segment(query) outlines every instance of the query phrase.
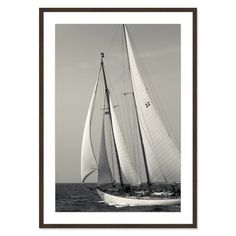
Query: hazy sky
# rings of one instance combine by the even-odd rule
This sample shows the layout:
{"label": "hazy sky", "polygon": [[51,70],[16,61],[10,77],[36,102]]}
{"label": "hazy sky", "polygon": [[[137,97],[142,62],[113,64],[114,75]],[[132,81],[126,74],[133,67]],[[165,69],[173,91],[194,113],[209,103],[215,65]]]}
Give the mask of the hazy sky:
{"label": "hazy sky", "polygon": [[[109,82],[116,94],[117,99],[115,103],[119,103],[119,97],[123,91],[119,93],[118,89],[121,88],[121,84],[123,73],[122,67],[124,63],[122,49],[122,27],[118,25],[56,25],[56,182],[81,182],[80,173],[80,161],[81,145],[84,125],[91,96],[98,74],[100,63],[100,52],[105,52],[105,64]],[[128,25],[128,28],[147,72],[152,82],[153,88],[156,91],[170,123],[179,142],[180,139],[180,25]],[[88,179],[90,181],[96,181],[96,173]]]}

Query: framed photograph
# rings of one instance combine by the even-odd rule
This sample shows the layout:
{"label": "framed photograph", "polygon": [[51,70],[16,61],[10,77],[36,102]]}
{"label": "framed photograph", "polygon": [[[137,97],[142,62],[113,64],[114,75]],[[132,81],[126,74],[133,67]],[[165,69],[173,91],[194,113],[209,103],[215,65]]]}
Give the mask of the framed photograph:
{"label": "framed photograph", "polygon": [[44,228],[186,228],[197,228],[197,9],[193,8],[40,8],[39,12],[39,42],[40,46],[39,57],[39,93],[40,135],[39,168],[40,178],[39,227]]}

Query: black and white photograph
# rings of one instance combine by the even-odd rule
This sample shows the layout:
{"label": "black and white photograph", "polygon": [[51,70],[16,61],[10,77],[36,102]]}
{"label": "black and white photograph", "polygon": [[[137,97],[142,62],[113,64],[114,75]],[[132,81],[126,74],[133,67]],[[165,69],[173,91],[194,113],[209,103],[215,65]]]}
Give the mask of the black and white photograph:
{"label": "black and white photograph", "polygon": [[[180,25],[56,25],[56,211],[180,211],[181,195],[181,185],[180,176],[181,166],[180,133]],[[174,128],[171,127],[168,117],[171,118]],[[163,106],[162,99],[165,103],[166,110]]]}
{"label": "black and white photograph", "polygon": [[[185,164],[182,160],[181,150],[187,145],[182,145],[182,119],[185,115],[182,108],[181,87],[185,80],[181,78],[182,50],[183,46],[181,24],[169,21],[161,23],[149,21],[142,23],[132,23],[128,21],[103,23],[75,23],[55,23],[52,43],[54,44],[54,79],[50,85],[44,76],[44,87],[49,93],[44,95],[44,104],[46,113],[44,117],[44,127],[51,127],[44,134],[44,143],[48,138],[47,133],[53,137],[53,146],[45,145],[45,150],[52,149],[54,169],[54,186],[55,190],[50,195],[54,194],[55,205],[53,210],[56,214],[71,213],[105,213],[109,218],[109,212],[162,213],[173,213],[180,214],[186,210],[186,203],[181,200],[187,189],[182,189],[182,183],[186,180],[181,176],[188,167],[191,173],[193,166]],[[47,46],[44,47],[45,69],[50,66],[47,62]],[[52,112],[51,121],[47,124],[47,113]],[[189,163],[194,163],[190,146],[190,150]],[[51,95],[53,103],[45,103]],[[44,177],[44,184],[48,186],[46,177],[47,173]],[[193,183],[191,188],[186,191],[193,192]],[[44,22],[45,33],[48,27]],[[187,79],[192,83],[193,76]],[[47,161],[44,154],[44,166]],[[189,131],[193,136],[192,126]],[[49,86],[53,89],[50,95]]]}

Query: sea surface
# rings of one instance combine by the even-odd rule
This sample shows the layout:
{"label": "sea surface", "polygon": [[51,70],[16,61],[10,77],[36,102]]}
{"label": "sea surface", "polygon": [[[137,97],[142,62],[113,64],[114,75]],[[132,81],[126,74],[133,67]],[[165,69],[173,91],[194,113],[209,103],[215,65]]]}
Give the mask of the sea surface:
{"label": "sea surface", "polygon": [[110,206],[104,203],[99,196],[96,191],[96,184],[87,184],[83,186],[80,184],[68,183],[70,184],[56,184],[56,212],[180,212],[180,205],[168,206],[156,206],[134,207],[122,207],[118,208],[114,206]]}

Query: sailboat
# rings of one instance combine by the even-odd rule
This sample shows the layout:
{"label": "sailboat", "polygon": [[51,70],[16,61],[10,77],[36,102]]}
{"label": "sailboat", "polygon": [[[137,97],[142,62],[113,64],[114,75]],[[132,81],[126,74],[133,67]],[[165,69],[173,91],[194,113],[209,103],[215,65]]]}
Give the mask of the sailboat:
{"label": "sailboat", "polygon": [[[98,77],[92,95],[89,106],[82,139],[81,158],[81,175],[82,183],[84,183],[88,176],[97,170],[97,192],[100,197],[106,204],[121,207],[171,205],[180,204],[181,200],[180,193],[180,150],[168,130],[162,117],[152,101],[149,91],[146,87],[145,82],[140,72],[139,65],[135,56],[129,32],[126,25],[123,25],[123,31],[125,42],[128,66],[129,70],[132,89],[128,94],[132,96],[134,107],[134,114],[139,142],[139,148],[141,154],[146,184],[141,181],[141,174],[134,164],[128,147],[123,134],[120,123],[113,104],[111,93],[107,81],[104,58],[106,56],[101,52],[100,70],[102,75],[104,87],[104,105],[102,111],[102,124],[100,140],[100,152],[96,155],[94,149],[91,136],[92,131],[91,127],[99,81]],[[109,129],[115,165],[111,169],[111,162],[108,152],[106,131],[109,127]],[[108,122],[109,126],[105,127],[105,122]]]}

